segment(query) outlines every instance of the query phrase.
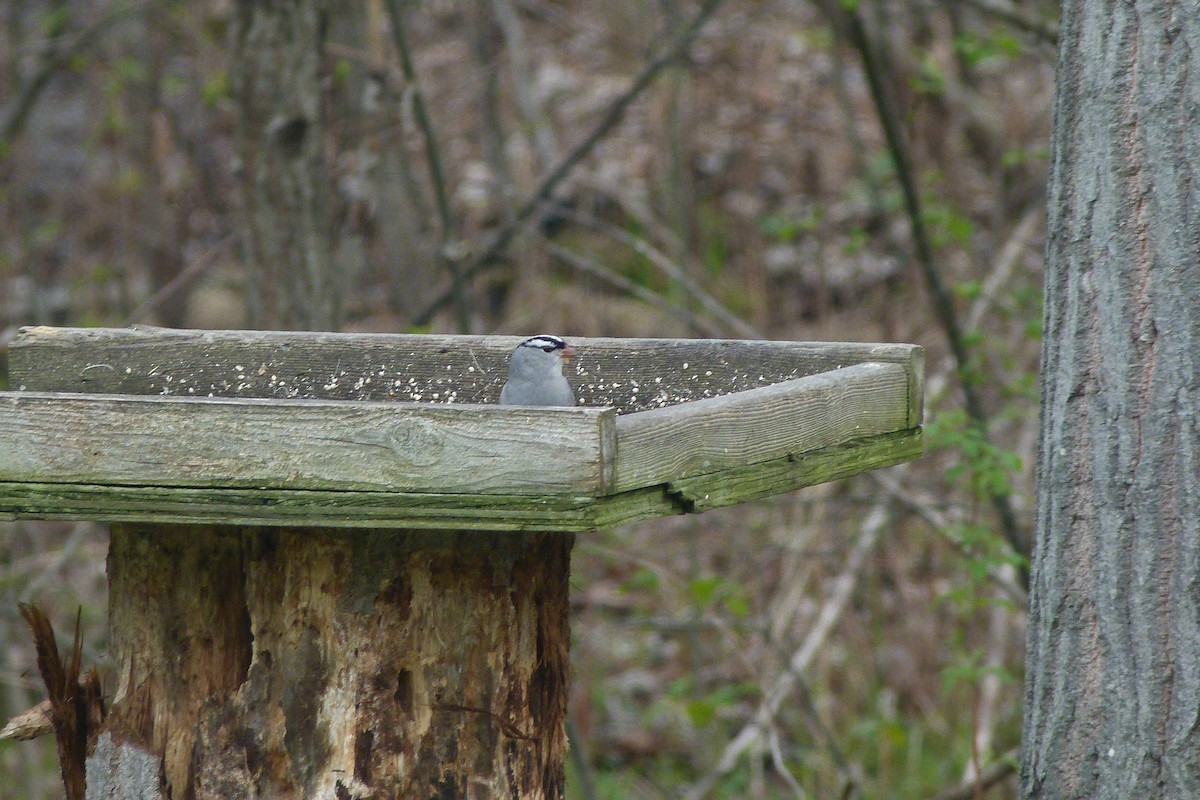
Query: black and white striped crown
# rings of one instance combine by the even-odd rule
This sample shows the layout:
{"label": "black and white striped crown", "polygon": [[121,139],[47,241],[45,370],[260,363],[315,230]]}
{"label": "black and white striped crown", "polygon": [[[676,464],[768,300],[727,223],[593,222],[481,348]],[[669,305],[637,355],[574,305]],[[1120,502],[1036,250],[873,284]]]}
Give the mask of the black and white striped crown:
{"label": "black and white striped crown", "polygon": [[559,337],[552,335],[543,334],[528,338],[519,345],[522,347],[530,347],[540,349],[548,353],[565,348],[567,343]]}

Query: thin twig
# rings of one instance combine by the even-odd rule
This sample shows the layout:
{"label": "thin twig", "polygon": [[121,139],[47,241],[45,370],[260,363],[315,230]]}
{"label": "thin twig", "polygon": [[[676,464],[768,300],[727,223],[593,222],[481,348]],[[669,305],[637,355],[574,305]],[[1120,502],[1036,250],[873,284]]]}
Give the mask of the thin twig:
{"label": "thin twig", "polygon": [[1044,208],[1035,205],[1029,208],[1018,222],[1000,250],[983,283],[978,297],[972,304],[967,315],[967,330],[974,329],[981,323],[985,315],[995,302],[1001,289],[1009,284],[1012,275],[1026,251],[1030,239],[1044,215]]}
{"label": "thin twig", "polygon": [[[938,320],[943,330],[957,367],[967,415],[984,441],[988,441],[987,416],[981,399],[970,374],[970,354],[953,300],[952,294],[942,278],[925,224],[911,157],[900,129],[900,118],[886,86],[883,70],[876,51],[857,12],[853,9],[842,9],[840,18],[844,21],[851,43],[860,55],[873,101],[901,187],[918,263]],[[1027,555],[1029,548],[1007,492],[996,492],[989,498],[996,512],[1004,537],[1017,554]],[[1020,570],[1022,582],[1028,583],[1028,570],[1024,566]]]}
{"label": "thin twig", "polygon": [[229,233],[202,253],[151,296],[140,303],[123,321],[122,325],[128,326],[137,322],[146,313],[174,295],[194,279],[215,263],[217,257],[234,239],[234,234]]}
{"label": "thin twig", "polygon": [[470,333],[470,311],[466,295],[464,278],[454,251],[454,225],[449,203],[447,187],[437,141],[408,45],[404,17],[398,0],[387,0],[386,5],[390,20],[394,43],[400,59],[402,73],[409,89],[414,115],[422,136],[440,223],[440,239],[439,256],[451,277],[450,296],[454,302],[458,324],[461,332]]}
{"label": "thin twig", "polygon": [[[600,121],[592,131],[570,151],[544,179],[532,194],[515,212],[511,221],[493,237],[490,243],[462,269],[463,280],[469,280],[492,266],[497,259],[546,201],[550,200],[555,189],[623,118],[628,108],[653,81],[662,70],[684,53],[723,0],[706,0],[693,19],[676,38],[670,47],[646,66],[625,91],[611,103]],[[441,294],[423,311],[414,318],[414,325],[424,325],[453,297],[452,290]]]}
{"label": "thin twig", "polygon": [[643,238],[634,236],[616,226],[591,216],[566,209],[560,209],[561,216],[598,231],[627,246],[645,258],[696,300],[706,310],[738,334],[753,339],[765,338],[762,333],[723,306],[688,275],[687,271],[660,250]]}
{"label": "thin twig", "polygon": [[1002,21],[1016,28],[1032,35],[1050,45],[1056,46],[1058,37],[1058,24],[1041,21],[1009,2],[997,2],[997,0],[952,0],[969,6],[984,14]]}
{"label": "thin twig", "polygon": [[[956,526],[952,520],[928,504],[920,501],[909,492],[904,491],[898,482],[885,472],[875,471],[870,474],[870,478],[894,500],[916,514],[961,552],[970,557],[977,555],[954,531]],[[989,579],[1005,593],[1014,606],[1024,608],[1029,600],[1026,590],[1015,578],[1009,576],[996,564],[987,564],[986,569]]]}
{"label": "thin twig", "polygon": [[844,753],[832,733],[820,718],[809,684],[802,674],[796,676],[796,696],[815,739],[821,741],[840,776],[843,788],[842,796],[846,798],[859,796],[859,786],[852,769]]}
{"label": "thin twig", "polygon": [[971,800],[981,792],[987,790],[1004,780],[1016,771],[1015,763],[1019,755],[1019,749],[1014,748],[1003,755],[995,762],[984,769],[976,779],[946,790],[936,795],[932,800]]}
{"label": "thin twig", "polygon": [[658,307],[676,317],[712,338],[720,338],[723,333],[720,329],[703,320],[688,309],[676,304],[636,283],[604,267],[595,261],[574,252],[551,241],[547,240],[544,245],[550,255],[569,267],[603,281],[647,303]]}
{"label": "thin twig", "polygon": [[525,121],[521,128],[527,131],[533,149],[542,167],[558,161],[558,144],[549,118],[530,89],[533,83],[530,77],[529,59],[526,51],[524,34],[518,13],[511,0],[490,0],[490,5],[507,47],[511,86],[516,105]]}
{"label": "thin twig", "polygon": [[141,12],[150,6],[152,2],[140,2],[127,5],[120,5],[88,27],[83,29],[66,41],[66,35],[52,37],[44,50],[37,70],[31,78],[23,84],[12,101],[8,104],[9,110],[0,126],[0,149],[11,143],[21,130],[38,98],[57,72],[62,69],[78,55],[97,41],[100,35],[125,17]]}
{"label": "thin twig", "polygon": [[471,28],[471,48],[477,63],[482,124],[483,150],[491,172],[488,190],[491,194],[494,207],[500,210],[502,219],[507,222],[512,214],[513,179],[506,152],[505,132],[500,113],[501,107],[499,73],[493,51],[494,32],[496,23],[492,9],[487,0],[476,0],[476,7]]}
{"label": "thin twig", "polygon": [[569,746],[569,753],[575,766],[575,787],[580,790],[585,800],[599,800],[596,784],[596,779],[586,754],[582,735],[577,726],[573,715],[568,712],[566,724]]}
{"label": "thin twig", "polygon": [[799,800],[805,800],[807,794],[787,767],[782,751],[779,733],[777,727],[772,723],[768,737],[769,750],[772,758],[772,763],[776,771]]}
{"label": "thin twig", "polygon": [[726,746],[710,773],[699,780],[684,796],[689,800],[699,800],[709,794],[721,777],[729,773],[747,751],[761,746],[764,736],[783,702],[795,689],[803,673],[824,644],[846,607],[857,584],[858,576],[875,545],[888,519],[887,509],[888,501],[881,501],[872,508],[864,521],[857,541],[847,559],[843,569],[834,582],[832,590],[805,639],[792,655],[786,669],[765,694],[755,715]]}
{"label": "thin twig", "polygon": [[[1013,625],[1010,620],[1010,610],[1005,604],[997,603],[989,610],[988,643],[983,665],[984,669],[978,680],[972,739],[972,758],[964,775],[964,782],[977,780],[982,771],[980,762],[983,757],[992,750],[1000,708],[1003,685],[1000,673],[1003,668]],[[1012,565],[1004,564],[999,568],[1010,573],[1016,573]],[[1012,574],[1010,580],[1016,577]]]}

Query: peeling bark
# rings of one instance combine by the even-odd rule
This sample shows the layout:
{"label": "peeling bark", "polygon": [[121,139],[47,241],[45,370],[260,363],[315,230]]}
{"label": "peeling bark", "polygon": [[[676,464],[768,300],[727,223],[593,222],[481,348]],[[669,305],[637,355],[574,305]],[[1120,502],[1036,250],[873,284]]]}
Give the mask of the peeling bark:
{"label": "peeling bark", "polygon": [[110,557],[112,655],[119,683],[102,744],[89,762],[89,784],[113,785],[120,762],[141,764],[134,778],[146,781],[145,754],[157,760],[162,797],[203,799],[288,797],[555,798],[562,796],[569,635],[567,583],[572,536],[560,534],[371,531],[129,525],[114,527]]}

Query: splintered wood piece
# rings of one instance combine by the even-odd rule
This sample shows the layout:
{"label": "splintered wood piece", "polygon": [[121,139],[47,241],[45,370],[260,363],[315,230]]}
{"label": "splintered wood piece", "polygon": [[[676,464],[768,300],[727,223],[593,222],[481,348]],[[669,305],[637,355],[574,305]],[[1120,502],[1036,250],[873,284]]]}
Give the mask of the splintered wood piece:
{"label": "splintered wood piece", "polygon": [[[19,612],[29,626],[37,656],[37,666],[47,690],[48,720],[56,739],[61,775],[67,800],[84,800],[86,787],[85,764],[88,749],[94,742],[105,717],[105,710],[98,672],[94,667],[85,672],[82,668],[82,645],[81,612],[77,613],[73,643],[67,659],[60,653],[52,625],[44,612],[36,606],[19,602]],[[32,723],[31,715],[39,710],[40,706],[21,716],[26,723]],[[32,735],[32,731],[26,730],[25,734]]]}

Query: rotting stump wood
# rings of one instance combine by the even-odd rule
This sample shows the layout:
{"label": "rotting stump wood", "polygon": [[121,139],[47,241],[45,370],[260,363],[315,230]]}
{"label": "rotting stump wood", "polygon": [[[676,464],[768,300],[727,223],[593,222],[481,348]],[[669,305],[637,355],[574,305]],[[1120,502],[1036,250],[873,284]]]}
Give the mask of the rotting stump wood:
{"label": "rotting stump wood", "polygon": [[582,339],[568,377],[583,405],[570,409],[525,409],[494,406],[515,337],[426,336],[30,328],[10,349],[12,392],[0,393],[0,517],[112,521],[109,562],[111,643],[106,686],[113,703],[87,762],[88,797],[256,798],[475,797],[556,798],[562,795],[568,663],[569,556],[575,533],[638,520],[734,504],[916,458],[921,452],[922,354],[910,345],[718,341]]}
{"label": "rotting stump wood", "polygon": [[506,533],[485,537],[473,532],[266,528],[137,523],[114,525],[109,557],[111,649],[116,701],[88,766],[89,784],[102,796],[220,798],[256,797],[555,798],[562,794],[569,634],[567,590],[571,535]]}

